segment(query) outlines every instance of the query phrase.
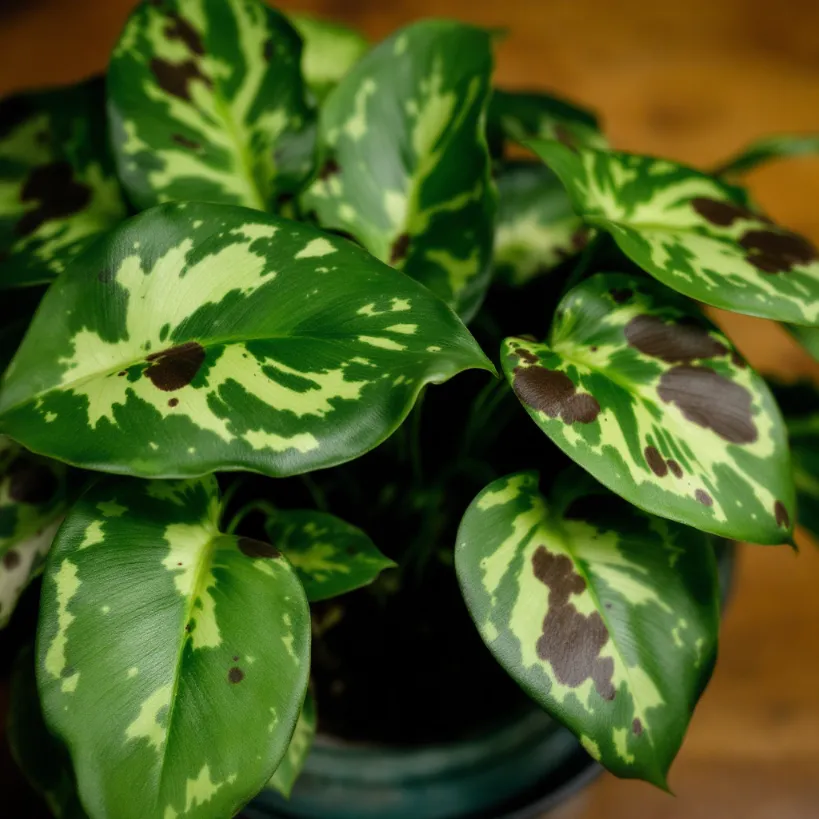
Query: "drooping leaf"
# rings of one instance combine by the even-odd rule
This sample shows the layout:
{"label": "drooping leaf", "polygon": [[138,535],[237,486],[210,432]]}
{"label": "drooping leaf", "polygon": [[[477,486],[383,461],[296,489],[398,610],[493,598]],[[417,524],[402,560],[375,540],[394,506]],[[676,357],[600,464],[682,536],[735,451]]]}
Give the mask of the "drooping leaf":
{"label": "drooping leaf", "polygon": [[97,236],[122,220],[126,212],[108,143],[103,82],[95,79],[75,86],[13,96],[0,101],[0,289],[32,285],[49,281],[64,270],[68,263]]}
{"label": "drooping leaf", "polygon": [[507,672],[556,719],[573,731],[590,754],[619,777],[641,778],[666,788],[666,775],[682,741],[692,711],[711,674],[716,654],[719,614],[719,591],[712,539],[703,533],[646,514],[615,497],[577,470],[560,478],[548,502],[538,490],[538,473],[519,473],[493,482],[470,504],[459,529],[455,557],[459,582],[472,617],[488,647]]}
{"label": "drooping leaf", "polygon": [[803,135],[779,135],[764,137],[753,142],[739,153],[727,160],[714,171],[714,175],[729,176],[740,175],[748,172],[765,163],[777,160],[819,154],[819,134],[805,134]]}
{"label": "drooping leaf", "polygon": [[422,386],[443,381],[469,367],[492,367],[456,316],[427,290],[342,238],[327,237],[311,227],[242,208],[196,203],[164,205],[133,218],[95,245],[49,290],[0,390],[0,426],[31,449],[89,468],[147,476],[189,477],[215,470],[248,469],[280,477],[338,463],[361,455],[388,437],[405,418]]}
{"label": "drooping leaf", "polygon": [[772,223],[767,217],[749,208],[745,192],[706,175],[670,161],[629,154],[569,148],[557,142],[535,142],[531,146],[564,182],[577,213],[590,225],[609,232],[626,255],[647,272],[675,290],[707,304],[742,313],[806,325],[819,324],[819,258],[815,247],[807,240]]}
{"label": "drooping leaf", "polygon": [[35,676],[35,661],[33,648],[29,646],[22,650],[16,659],[12,677],[9,709],[6,734],[14,760],[31,786],[42,796],[57,819],[86,819],[87,815],[79,802],[71,761],[66,749],[47,729],[38,695]]}
{"label": "drooping leaf", "polygon": [[259,541],[221,534],[217,527],[220,505],[216,480],[211,476],[195,481],[144,481],[122,478],[99,482],[72,508],[56,540],[45,577],[38,641],[38,682],[47,724],[69,746],[82,800],[91,818],[146,819],[230,817],[269,780],[285,753],[305,695],[309,669],[310,620],[308,604],[294,571],[275,548]]}
{"label": "drooping leaf", "polygon": [[294,15],[289,18],[303,39],[302,70],[305,82],[318,100],[322,101],[332,89],[349,71],[368,49],[367,40],[355,30],[333,22],[305,15]]}
{"label": "drooping leaf", "polygon": [[6,626],[20,596],[29,583],[41,571],[44,561],[67,505],[65,468],[62,464],[32,455],[5,436],[0,435],[0,629]]}
{"label": "drooping leaf", "polygon": [[314,696],[308,691],[299,716],[295,731],[288,746],[286,753],[266,787],[276,791],[289,798],[295,783],[303,768],[313,743],[316,731],[316,712]]}
{"label": "drooping leaf", "polygon": [[111,58],[108,80],[109,108],[120,177],[133,201],[141,208],[172,200],[199,200],[273,210],[297,192],[313,170],[315,133],[314,113],[308,104],[301,74],[301,42],[298,34],[284,16],[257,0],[143,0],[129,19]]}
{"label": "drooping leaf", "polygon": [[489,281],[496,196],[490,179],[490,162],[483,127],[492,69],[491,33],[445,20],[419,22],[399,31],[368,53],[327,97],[320,116],[319,139],[324,160],[317,179],[302,198],[304,210],[314,212],[323,227],[349,233],[375,255],[425,284],[467,320],[477,311]]}
{"label": "drooping leaf", "polygon": [[499,207],[495,238],[494,263],[496,278],[516,286],[524,285],[536,277],[547,274],[555,267],[581,250],[588,240],[588,233],[582,221],[574,212],[563,185],[550,169],[543,165],[526,162],[514,162],[502,167],[497,177]]}
{"label": "drooping leaf", "polygon": [[369,584],[384,570],[396,566],[394,562],[384,556],[364,532],[332,515],[311,510],[277,511],[266,521],[266,531],[270,542],[283,552],[296,571],[311,602],[337,596]]}
{"label": "drooping leaf", "polygon": [[608,150],[608,142],[600,130],[597,118],[593,112],[567,100],[541,92],[514,92],[496,89],[493,93],[488,112],[488,136],[493,155],[503,156],[505,140],[522,144],[534,139],[558,140],[571,147],[578,146]]}
{"label": "drooping leaf", "polygon": [[729,343],[692,303],[648,278],[598,273],[569,292],[558,307],[548,344],[513,337],[503,342],[503,368],[521,403],[540,428],[567,454],[610,489],[645,510],[728,538],[774,544],[790,539],[795,497],[783,420],[764,380],[746,365]]}

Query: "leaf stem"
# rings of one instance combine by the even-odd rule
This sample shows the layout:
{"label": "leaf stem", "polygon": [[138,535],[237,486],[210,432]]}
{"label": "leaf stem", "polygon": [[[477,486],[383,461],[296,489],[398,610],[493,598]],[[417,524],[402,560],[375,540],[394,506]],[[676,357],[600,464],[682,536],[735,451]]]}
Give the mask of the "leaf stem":
{"label": "leaf stem", "polygon": [[275,517],[278,511],[274,505],[268,501],[261,499],[257,499],[249,502],[240,508],[231,520],[225,531],[230,535],[234,534],[245,517],[254,512],[260,512],[270,517]]}

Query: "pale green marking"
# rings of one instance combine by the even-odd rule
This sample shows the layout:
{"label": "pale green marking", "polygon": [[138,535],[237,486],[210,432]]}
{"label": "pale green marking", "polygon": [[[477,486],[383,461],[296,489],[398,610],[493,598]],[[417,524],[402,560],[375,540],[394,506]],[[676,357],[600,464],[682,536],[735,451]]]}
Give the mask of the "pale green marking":
{"label": "pale green marking", "polygon": [[332,543],[324,542],[313,542],[307,550],[290,550],[286,552],[288,561],[296,568],[320,580],[326,579],[326,574],[347,574],[351,571],[348,565],[332,558],[337,557],[338,551]]}
{"label": "pale green marking", "polygon": [[216,794],[220,788],[235,781],[236,775],[232,775],[222,782],[214,782],[211,776],[209,765],[205,764],[197,776],[192,779],[187,779],[186,786],[186,793],[185,812],[190,812],[193,808],[208,803]]}
{"label": "pale green marking", "polygon": [[102,525],[102,521],[98,520],[93,520],[85,530],[83,538],[78,547],[79,551],[102,543],[104,539]]}
{"label": "pale green marking", "polygon": [[413,335],[417,332],[418,326],[417,324],[395,324],[397,325],[392,325],[386,328],[386,331],[409,335]]}
{"label": "pale green marking", "polygon": [[316,258],[326,256],[337,251],[337,248],[329,241],[323,237],[319,237],[310,241],[304,248],[295,255],[295,259]]}
{"label": "pale green marking", "polygon": [[411,304],[409,299],[392,298],[391,303],[391,312],[399,312],[406,311],[411,309]]}
{"label": "pale green marking", "polygon": [[172,685],[168,684],[160,687],[146,699],[142,703],[137,717],[126,728],[125,735],[127,740],[138,740],[145,739],[158,752],[162,749],[167,739],[166,729],[159,721],[160,715],[170,706],[173,690]]}
{"label": "pale green marking", "polygon": [[80,676],[80,672],[78,670],[69,676],[63,678],[60,686],[63,693],[71,693],[75,692]]}
{"label": "pale green marking", "polygon": [[584,735],[580,737],[580,742],[582,746],[592,758],[599,762],[601,758],[601,753],[598,745],[594,740],[587,736]]}
{"label": "pale green marking", "polygon": [[450,286],[454,293],[461,292],[466,286],[480,271],[481,262],[480,250],[476,245],[467,259],[461,259],[453,255],[450,251],[443,249],[431,249],[426,252],[426,256],[431,262],[439,264],[447,273]]}
{"label": "pale green marking", "polygon": [[369,345],[389,350],[398,351],[407,349],[405,345],[399,343],[391,339],[362,335],[358,336],[358,341],[369,344]]}
{"label": "pale green marking", "polygon": [[481,511],[485,511],[491,508],[508,503],[514,500],[521,494],[521,490],[530,489],[533,484],[533,479],[530,475],[520,474],[512,477],[503,488],[484,492],[477,501],[477,506]]}
{"label": "pale green marking", "polygon": [[138,673],[138,668],[136,667],[131,667],[127,672],[127,678],[130,679],[134,678]]}
{"label": "pale green marking", "polygon": [[628,732],[628,728],[614,728],[612,732],[615,750],[618,756],[627,764],[632,764],[635,760],[635,756],[628,751],[628,741],[627,743]]}
{"label": "pale green marking", "polygon": [[67,630],[76,618],[67,608],[79,589],[81,582],[78,577],[77,566],[65,558],[54,576],[56,587],[57,615],[57,632],[52,641],[46,654],[45,663],[45,669],[51,677],[57,679],[61,677],[67,665],[66,655],[67,639]]}
{"label": "pale green marking", "polygon": [[432,353],[436,353],[441,352],[442,348],[439,346],[435,345],[431,345],[426,348],[427,351]]}
{"label": "pale green marking", "polygon": [[121,505],[112,499],[111,501],[104,501],[97,504],[97,510],[106,517],[120,517],[127,511],[127,507]]}
{"label": "pale green marking", "polygon": [[356,94],[354,101],[354,113],[347,121],[343,127],[344,132],[353,140],[357,141],[363,137],[367,130],[367,103],[369,98],[373,96],[377,89],[377,85],[373,79],[368,77],[364,79]]}

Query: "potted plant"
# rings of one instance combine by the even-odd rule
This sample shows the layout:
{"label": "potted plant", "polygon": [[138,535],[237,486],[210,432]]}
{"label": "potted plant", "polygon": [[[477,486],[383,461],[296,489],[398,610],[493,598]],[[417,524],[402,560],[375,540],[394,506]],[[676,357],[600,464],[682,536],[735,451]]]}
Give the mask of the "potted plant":
{"label": "potted plant", "polygon": [[3,290],[0,407],[0,617],[7,622],[24,587],[43,571],[36,644],[18,660],[8,733],[17,761],[58,817],[166,819],[243,816],[441,818],[512,815],[584,776],[591,758],[615,774],[667,787],[667,774],[716,657],[720,601],[717,554],[726,540],[792,544],[797,495],[816,497],[815,401],[783,389],[785,421],[771,392],[696,303],[784,321],[811,348],[819,319],[819,260],[812,244],[769,220],[734,179],[759,160],[816,149],[811,137],[768,139],[708,174],[669,161],[612,150],[592,113],[546,94],[492,90],[493,33],[449,21],[416,22],[374,47],[344,28],[285,16],[256,0],[150,0],[135,8],[114,51],[104,80],[9,98],[0,106],[0,286]]}

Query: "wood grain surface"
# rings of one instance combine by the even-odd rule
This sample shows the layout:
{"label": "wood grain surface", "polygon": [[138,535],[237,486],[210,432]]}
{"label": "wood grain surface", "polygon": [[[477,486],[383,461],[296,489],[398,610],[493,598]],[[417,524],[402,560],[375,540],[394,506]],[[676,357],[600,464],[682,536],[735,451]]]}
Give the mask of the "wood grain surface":
{"label": "wood grain surface", "polygon": [[[774,132],[819,130],[819,2],[815,0],[688,0],[676,4],[655,0],[343,0],[281,0],[283,8],[318,13],[359,26],[376,39],[397,26],[425,16],[445,16],[508,29],[508,37],[499,48],[497,78],[502,85],[552,89],[584,101],[600,111],[616,147],[667,156],[706,167],[722,159],[750,139]],[[785,548],[747,547],[741,552],[736,592],[725,621],[719,664],[670,778],[676,797],[605,776],[554,814],[557,819],[808,819],[819,816],[819,551],[803,538],[799,556]],[[126,0],[0,0],[0,93],[45,84],[72,81],[101,70],[132,3]],[[751,178],[753,192],[775,217],[819,243],[819,160],[796,160],[759,170]],[[819,379],[819,368],[780,331],[765,321],[718,314],[720,320],[752,363],[766,373]],[[8,764],[0,764],[0,816],[33,818],[40,815],[35,807],[10,808]]]}

